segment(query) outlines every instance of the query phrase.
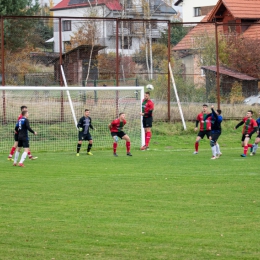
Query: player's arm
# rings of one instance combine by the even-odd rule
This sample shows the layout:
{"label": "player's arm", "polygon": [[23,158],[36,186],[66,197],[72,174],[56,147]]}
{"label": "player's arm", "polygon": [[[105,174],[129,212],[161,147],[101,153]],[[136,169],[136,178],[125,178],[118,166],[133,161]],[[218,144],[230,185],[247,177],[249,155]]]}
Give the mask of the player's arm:
{"label": "player's arm", "polygon": [[242,121],[236,125],[235,128],[236,129],[245,123],[243,122],[245,121]]}
{"label": "player's arm", "polygon": [[113,125],[113,121],[114,122],[113,120],[108,126],[108,127],[111,131]]}
{"label": "player's arm", "polygon": [[92,124],[92,119],[90,117],[90,122],[89,126],[92,130],[96,130],[95,126],[94,128]]}
{"label": "player's arm", "polygon": [[81,131],[83,130],[83,118],[80,118],[80,119],[77,125],[78,130]]}
{"label": "player's arm", "polygon": [[32,129],[30,126],[29,121],[27,118],[25,121],[25,125],[28,130],[35,135],[38,133],[33,130]]}

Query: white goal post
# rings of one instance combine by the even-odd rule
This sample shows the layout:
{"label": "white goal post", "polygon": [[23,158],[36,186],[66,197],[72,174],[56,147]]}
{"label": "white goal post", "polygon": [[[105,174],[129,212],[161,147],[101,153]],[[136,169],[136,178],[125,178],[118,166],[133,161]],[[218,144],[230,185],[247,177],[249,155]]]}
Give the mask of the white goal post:
{"label": "white goal post", "polygon": [[[0,120],[1,124],[0,137],[0,153],[8,153],[13,144],[13,132],[20,111],[20,107],[24,105],[28,107],[30,124],[33,130],[37,131],[38,135],[35,136],[29,133],[30,139],[30,146],[33,151],[67,151],[76,152],[76,147],[78,139],[78,133],[75,127],[75,117],[77,121],[84,115],[85,109],[89,109],[92,123],[96,130],[90,130],[93,140],[93,148],[103,149],[112,148],[112,139],[108,128],[108,124],[117,117],[120,112],[125,112],[127,123],[124,128],[125,133],[129,135],[132,147],[139,147],[144,144],[144,132],[142,126],[142,120],[140,113],[142,110],[142,101],[144,97],[144,87],[129,86],[125,87],[51,87],[37,86],[33,87],[19,86],[0,86],[1,96],[1,109]],[[119,142],[119,147],[125,146],[125,142]],[[83,144],[82,149],[82,153],[87,146]],[[69,90],[69,95],[65,94]]]}

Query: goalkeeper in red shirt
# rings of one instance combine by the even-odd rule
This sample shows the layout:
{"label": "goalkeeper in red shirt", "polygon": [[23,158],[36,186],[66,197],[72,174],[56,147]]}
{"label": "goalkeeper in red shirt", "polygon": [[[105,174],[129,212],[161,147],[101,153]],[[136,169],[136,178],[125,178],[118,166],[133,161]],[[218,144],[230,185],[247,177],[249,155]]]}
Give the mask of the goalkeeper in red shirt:
{"label": "goalkeeper in red shirt", "polygon": [[132,154],[130,152],[130,148],[131,144],[130,143],[130,139],[128,135],[124,133],[123,128],[127,122],[126,122],[124,113],[120,113],[118,118],[112,121],[108,126],[110,130],[112,138],[114,139],[113,148],[113,154],[115,157],[119,157],[118,156],[116,152],[117,148],[118,137],[125,140],[126,142],[127,157],[128,156],[132,156]]}
{"label": "goalkeeper in red shirt", "polygon": [[252,148],[254,146],[251,144],[249,144],[249,140],[250,140],[252,135],[256,132],[257,132],[258,126],[256,121],[252,118],[253,114],[253,110],[249,110],[246,115],[247,116],[243,118],[241,122],[236,125],[234,129],[236,129],[242,125],[244,125],[242,131],[242,135],[241,144],[243,148],[244,146],[244,151],[242,155],[241,153],[241,157],[246,157],[247,155],[248,147]]}

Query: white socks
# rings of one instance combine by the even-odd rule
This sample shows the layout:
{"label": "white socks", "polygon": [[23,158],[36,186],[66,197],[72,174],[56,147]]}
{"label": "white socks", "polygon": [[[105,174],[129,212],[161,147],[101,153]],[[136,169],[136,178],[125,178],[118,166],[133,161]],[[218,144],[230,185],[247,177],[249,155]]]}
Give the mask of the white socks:
{"label": "white socks", "polygon": [[26,158],[27,156],[27,152],[23,152],[22,157],[21,155],[21,159],[19,163],[21,163],[22,164]]}

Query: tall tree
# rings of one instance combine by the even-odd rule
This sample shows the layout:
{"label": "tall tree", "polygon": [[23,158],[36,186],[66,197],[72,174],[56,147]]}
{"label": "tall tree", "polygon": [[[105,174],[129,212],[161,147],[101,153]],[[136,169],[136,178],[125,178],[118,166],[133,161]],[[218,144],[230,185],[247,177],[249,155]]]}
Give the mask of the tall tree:
{"label": "tall tree", "polygon": [[[33,19],[25,18],[24,19],[20,18],[4,18],[4,36],[5,48],[11,50],[16,50],[25,47],[28,43],[28,39],[34,34],[35,30],[35,22]],[[13,16],[32,16],[38,13],[40,8],[38,0],[33,1],[31,0],[0,0],[0,15]]]}

